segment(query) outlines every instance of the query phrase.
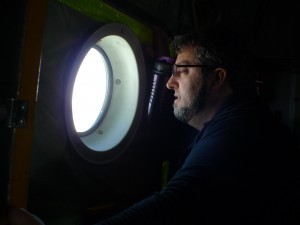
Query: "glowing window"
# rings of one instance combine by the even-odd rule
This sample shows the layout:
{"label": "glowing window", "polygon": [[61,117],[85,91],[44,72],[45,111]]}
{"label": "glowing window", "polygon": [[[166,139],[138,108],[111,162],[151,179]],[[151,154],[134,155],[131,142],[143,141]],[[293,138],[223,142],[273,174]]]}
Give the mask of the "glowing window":
{"label": "glowing window", "polygon": [[67,84],[65,108],[65,116],[68,134],[71,142],[79,154],[85,159],[93,163],[106,163],[114,159],[127,149],[134,140],[136,133],[140,127],[144,112],[146,89],[146,73],[143,52],[139,41],[131,30],[122,24],[116,23],[111,23],[101,27],[92,34],[81,47],[74,60],[73,65],[70,69],[69,80]]}
{"label": "glowing window", "polygon": [[90,49],[84,58],[80,66],[77,74],[75,80],[72,96],[72,110],[74,125],[77,132],[80,133],[85,134],[92,130],[102,119],[105,114],[107,106],[109,102],[109,98],[111,90],[109,90],[110,84],[109,86],[111,74],[108,65],[108,61],[103,50],[97,46]]}

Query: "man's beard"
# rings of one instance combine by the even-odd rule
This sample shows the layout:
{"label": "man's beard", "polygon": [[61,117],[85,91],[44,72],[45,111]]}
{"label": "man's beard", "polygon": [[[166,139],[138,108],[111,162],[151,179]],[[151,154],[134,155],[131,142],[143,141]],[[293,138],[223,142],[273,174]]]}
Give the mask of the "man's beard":
{"label": "man's beard", "polygon": [[183,107],[179,108],[174,107],[174,114],[177,119],[182,122],[187,123],[190,121],[193,116],[202,111],[205,106],[207,98],[208,90],[207,80],[199,78],[197,81],[197,88],[192,91],[195,93],[191,93],[191,98],[188,106]]}

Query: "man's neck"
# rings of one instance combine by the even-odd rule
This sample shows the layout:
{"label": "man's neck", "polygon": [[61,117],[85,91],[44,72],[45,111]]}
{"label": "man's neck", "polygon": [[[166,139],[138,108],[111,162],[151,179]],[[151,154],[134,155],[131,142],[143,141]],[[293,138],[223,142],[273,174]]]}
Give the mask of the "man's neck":
{"label": "man's neck", "polygon": [[191,126],[199,130],[199,131],[203,129],[205,123],[211,120],[211,119],[217,111],[218,110],[205,110],[207,111],[202,111],[195,115],[188,123]]}
{"label": "man's neck", "polygon": [[199,111],[193,118],[192,116],[191,120],[187,123],[191,126],[199,130],[202,130],[204,126],[204,124],[211,120],[213,116],[217,113],[227,100],[233,93],[234,92],[228,92],[228,93],[224,95],[224,97],[218,99],[212,100],[207,102],[206,106],[203,110]]}

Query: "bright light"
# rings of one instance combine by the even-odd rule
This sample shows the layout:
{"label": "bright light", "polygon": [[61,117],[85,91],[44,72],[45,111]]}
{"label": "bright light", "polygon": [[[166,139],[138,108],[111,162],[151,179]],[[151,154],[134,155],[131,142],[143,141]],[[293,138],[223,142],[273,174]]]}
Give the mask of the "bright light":
{"label": "bright light", "polygon": [[85,132],[92,128],[95,123],[99,120],[102,114],[105,103],[107,99],[108,72],[105,59],[101,53],[101,52],[94,48],[91,48],[85,57],[80,67],[76,77],[73,90],[72,101],[72,109],[74,125],[77,132]]}

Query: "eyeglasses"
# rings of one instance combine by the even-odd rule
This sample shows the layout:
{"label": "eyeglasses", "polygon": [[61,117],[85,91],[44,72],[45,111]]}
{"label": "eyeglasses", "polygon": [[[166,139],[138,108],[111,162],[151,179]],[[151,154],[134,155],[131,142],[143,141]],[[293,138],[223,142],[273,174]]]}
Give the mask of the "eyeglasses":
{"label": "eyeglasses", "polygon": [[204,67],[207,65],[181,65],[173,64],[172,72],[172,76],[176,76],[177,72],[178,73],[182,71],[178,71],[178,68],[182,68],[193,67]]}

